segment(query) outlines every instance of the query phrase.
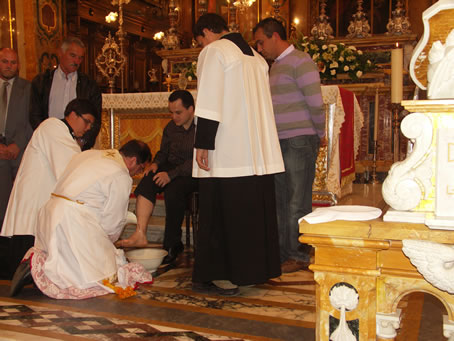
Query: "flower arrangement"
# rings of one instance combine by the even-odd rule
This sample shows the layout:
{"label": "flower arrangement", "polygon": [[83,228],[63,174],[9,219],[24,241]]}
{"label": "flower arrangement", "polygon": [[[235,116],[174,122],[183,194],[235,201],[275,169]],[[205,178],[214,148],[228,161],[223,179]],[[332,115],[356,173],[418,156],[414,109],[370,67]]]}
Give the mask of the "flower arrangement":
{"label": "flower arrangement", "polygon": [[190,66],[186,71],[186,78],[190,81],[197,79],[197,62],[195,61],[193,61]]}
{"label": "flower arrangement", "polygon": [[363,76],[363,74],[377,69],[377,66],[369,55],[359,50],[354,46],[347,46],[342,43],[330,43],[325,40],[306,37],[301,34],[293,38],[292,43],[298,49],[308,53],[317,65],[320,72],[320,76],[322,80],[327,80],[335,78],[339,74],[347,74],[351,79],[356,81]]}

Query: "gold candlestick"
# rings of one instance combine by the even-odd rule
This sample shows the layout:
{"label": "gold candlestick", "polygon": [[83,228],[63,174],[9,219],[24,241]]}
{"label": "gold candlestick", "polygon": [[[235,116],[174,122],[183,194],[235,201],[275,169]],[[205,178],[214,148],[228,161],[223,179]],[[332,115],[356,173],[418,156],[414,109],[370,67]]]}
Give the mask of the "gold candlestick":
{"label": "gold candlestick", "polygon": [[378,144],[376,138],[374,142],[373,161],[371,179],[370,184],[379,184],[379,182],[377,179],[377,163],[376,165],[377,159],[377,152]]}
{"label": "gold candlestick", "polygon": [[395,162],[400,161],[400,112],[401,112],[403,108],[400,104],[401,103],[392,103],[391,105],[393,124],[393,144],[394,142],[393,150],[393,154],[394,156],[393,161]]}
{"label": "gold candlestick", "polygon": [[171,88],[171,85],[172,79],[170,75],[171,74],[168,74],[165,79],[164,85],[165,83],[167,86],[167,92],[170,92]]}

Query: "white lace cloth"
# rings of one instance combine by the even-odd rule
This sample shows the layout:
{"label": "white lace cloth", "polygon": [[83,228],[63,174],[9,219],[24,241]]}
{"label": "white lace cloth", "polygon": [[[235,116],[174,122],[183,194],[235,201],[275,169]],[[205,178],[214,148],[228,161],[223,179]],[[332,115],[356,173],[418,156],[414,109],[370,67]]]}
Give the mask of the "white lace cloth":
{"label": "white lace cloth", "polygon": [[[57,299],[84,299],[113,293],[113,290],[99,283],[99,286],[95,286],[85,289],[80,289],[75,287],[71,287],[63,289],[60,288],[48,279],[43,269],[47,256],[43,251],[33,247],[34,248],[29,249],[24,258],[25,259],[31,258],[31,273],[34,281],[39,290],[49,297]],[[152,283],[153,281],[151,274],[140,264],[136,263],[127,263],[118,270],[122,278],[122,286],[131,286],[135,288],[139,283]]]}

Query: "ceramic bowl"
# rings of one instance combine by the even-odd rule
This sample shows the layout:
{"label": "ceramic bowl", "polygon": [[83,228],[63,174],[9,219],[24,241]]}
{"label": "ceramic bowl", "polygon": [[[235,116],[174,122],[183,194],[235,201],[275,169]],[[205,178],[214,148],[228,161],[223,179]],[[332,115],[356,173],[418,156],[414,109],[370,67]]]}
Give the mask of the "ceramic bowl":
{"label": "ceramic bowl", "polygon": [[125,252],[125,254],[129,261],[132,262],[139,263],[143,265],[147,271],[152,272],[156,271],[161,264],[164,258],[168,253],[166,250],[154,248],[140,248],[142,249],[137,249]]}

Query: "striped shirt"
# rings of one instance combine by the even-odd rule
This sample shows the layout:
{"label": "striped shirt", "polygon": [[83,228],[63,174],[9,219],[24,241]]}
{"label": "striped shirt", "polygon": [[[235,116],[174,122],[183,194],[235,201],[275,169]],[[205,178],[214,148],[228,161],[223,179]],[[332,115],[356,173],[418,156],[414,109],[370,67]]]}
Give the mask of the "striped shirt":
{"label": "striped shirt", "polygon": [[316,65],[308,54],[299,50],[294,49],[291,52],[276,60],[273,64],[270,71],[270,82],[273,105],[279,139],[285,139],[297,136],[306,135],[317,135],[321,138],[325,136],[325,113],[321,91],[320,78],[318,69]]}

